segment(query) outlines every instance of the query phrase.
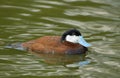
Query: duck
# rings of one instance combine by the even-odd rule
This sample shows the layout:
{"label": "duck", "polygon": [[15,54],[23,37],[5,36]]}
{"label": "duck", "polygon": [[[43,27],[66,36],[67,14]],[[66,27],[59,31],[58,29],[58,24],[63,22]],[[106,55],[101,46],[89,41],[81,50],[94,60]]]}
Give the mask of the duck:
{"label": "duck", "polygon": [[79,30],[75,29],[69,29],[67,30],[60,36],[45,36],[38,38],[34,40],[29,40],[31,41],[24,42],[21,44],[23,48],[29,51],[38,53],[42,53],[47,54],[45,53],[50,54],[83,54],[87,53],[88,49],[89,46],[90,48],[91,44],[86,41],[85,40],[81,34]]}

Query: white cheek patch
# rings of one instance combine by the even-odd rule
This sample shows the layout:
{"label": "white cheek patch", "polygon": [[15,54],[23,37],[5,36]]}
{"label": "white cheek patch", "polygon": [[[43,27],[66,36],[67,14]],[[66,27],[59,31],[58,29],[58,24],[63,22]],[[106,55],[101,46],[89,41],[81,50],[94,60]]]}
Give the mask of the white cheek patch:
{"label": "white cheek patch", "polygon": [[67,35],[66,37],[66,41],[74,43],[79,43],[79,36],[74,35],[70,36],[72,35]]}

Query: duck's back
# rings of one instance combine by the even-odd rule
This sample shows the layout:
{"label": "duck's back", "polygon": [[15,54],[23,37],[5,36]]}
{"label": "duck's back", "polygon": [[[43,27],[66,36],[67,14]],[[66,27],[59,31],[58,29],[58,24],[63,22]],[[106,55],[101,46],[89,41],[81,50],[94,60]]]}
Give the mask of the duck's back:
{"label": "duck's back", "polygon": [[23,43],[23,46],[29,50],[34,52],[45,53],[53,53],[66,54],[67,53],[68,54],[81,53],[85,53],[87,49],[87,48],[84,47],[79,44],[72,43],[68,42],[64,41],[66,42],[61,42],[61,37],[59,36],[43,36],[45,37],[38,38],[38,39]]}

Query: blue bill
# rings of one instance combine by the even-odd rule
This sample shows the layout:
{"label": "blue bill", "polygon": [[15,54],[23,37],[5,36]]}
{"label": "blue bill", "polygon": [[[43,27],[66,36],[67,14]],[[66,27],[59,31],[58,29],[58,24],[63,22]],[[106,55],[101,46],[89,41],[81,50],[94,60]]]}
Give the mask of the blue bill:
{"label": "blue bill", "polygon": [[80,44],[84,46],[85,47],[90,47],[92,45],[88,43],[84,40],[83,36],[80,36],[79,43]]}

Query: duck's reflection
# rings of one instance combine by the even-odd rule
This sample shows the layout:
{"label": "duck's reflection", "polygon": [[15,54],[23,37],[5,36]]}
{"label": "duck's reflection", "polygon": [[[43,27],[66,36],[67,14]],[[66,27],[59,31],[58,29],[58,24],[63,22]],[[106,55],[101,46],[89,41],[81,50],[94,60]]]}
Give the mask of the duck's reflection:
{"label": "duck's reflection", "polygon": [[30,52],[33,54],[37,56],[42,59],[43,59],[44,62],[48,64],[57,64],[64,65],[71,64],[77,62],[83,61],[87,58],[85,58],[86,54],[76,55],[67,55],[53,54],[40,53],[34,52]]}

